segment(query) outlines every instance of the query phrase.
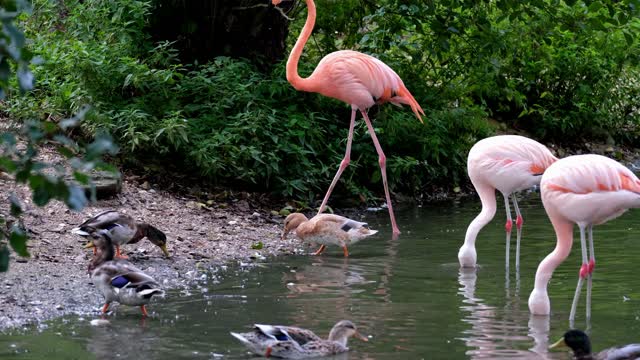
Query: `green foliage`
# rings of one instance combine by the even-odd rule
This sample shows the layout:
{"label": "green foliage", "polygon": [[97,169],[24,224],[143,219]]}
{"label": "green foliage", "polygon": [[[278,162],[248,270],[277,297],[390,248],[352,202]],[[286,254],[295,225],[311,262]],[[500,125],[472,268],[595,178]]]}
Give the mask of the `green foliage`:
{"label": "green foliage", "polygon": [[[397,72],[427,113],[424,126],[407,110],[387,105],[369,110],[386,153],[391,189],[415,194],[429,192],[440,186],[454,187],[466,182],[465,167],[466,152],[474,142],[493,133],[486,120],[489,116],[511,126],[526,129],[540,137],[558,141],[577,141],[581,138],[609,137],[629,143],[637,143],[639,86],[638,79],[638,4],[631,0],[615,2],[538,0],[529,2],[497,1],[350,0],[346,1],[317,0],[318,18],[315,35],[307,45],[300,64],[300,74],[308,76],[323,55],[335,50],[353,48],[380,58]],[[93,107],[82,127],[87,136],[106,129],[115,135],[128,163],[152,167],[153,162],[177,164],[171,171],[196,173],[218,184],[300,198],[310,203],[325,191],[343,155],[350,107],[319,95],[298,92],[285,81],[284,62],[275,66],[271,74],[260,73],[248,60],[218,58],[206,64],[182,64],[171,43],[153,43],[146,31],[151,12],[150,1],[125,0],[114,3],[94,0],[55,2],[37,0],[33,16],[23,19],[34,52],[44,61],[33,70],[40,82],[33,92],[10,99],[7,112],[17,118],[62,118],[90,103]],[[356,126],[351,166],[344,172],[339,191],[369,197],[382,189],[376,154],[364,125]],[[289,15],[295,18],[288,43],[293,43],[306,17],[305,5],[300,0]]]}
{"label": "green foliage", "polygon": [[[31,52],[25,48],[25,37],[23,33],[14,23],[17,17],[24,11],[30,11],[30,3],[26,0],[3,0],[0,4],[0,102],[5,98],[5,94],[9,86],[12,72],[15,71],[20,89],[24,91],[32,89],[33,83],[33,76],[28,66],[32,58]],[[12,70],[12,64],[16,66]]]}
{"label": "green foliage", "polygon": [[[82,113],[77,117],[63,120],[57,125],[50,122],[27,121],[19,132],[9,131],[0,134],[0,171],[11,175],[17,183],[27,184],[31,190],[33,203],[39,206],[44,206],[53,199],[63,201],[70,209],[80,211],[89,201],[83,187],[91,188],[91,197],[95,199],[95,189],[87,173],[95,169],[116,170],[102,161],[101,156],[107,153],[114,154],[117,150],[109,136],[102,134],[84,148],[66,136],[64,132],[78,125]],[[0,272],[8,270],[9,253],[5,239],[19,256],[29,256],[26,245],[27,239],[26,230],[16,222],[4,231],[4,225],[8,224],[4,216],[0,214]],[[67,161],[68,167],[47,163],[38,159],[40,147],[46,143],[54,144],[57,150]],[[14,195],[10,195],[11,215],[19,220],[22,209],[19,199]]]}

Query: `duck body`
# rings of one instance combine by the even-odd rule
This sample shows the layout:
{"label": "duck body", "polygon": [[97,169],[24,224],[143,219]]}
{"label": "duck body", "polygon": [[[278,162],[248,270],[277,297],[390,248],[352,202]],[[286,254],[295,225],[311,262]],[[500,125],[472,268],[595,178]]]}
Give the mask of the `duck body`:
{"label": "duck body", "polygon": [[345,255],[348,256],[348,247],[356,243],[369,236],[376,234],[379,231],[369,229],[368,224],[363,222],[359,222],[342,216],[331,214],[319,214],[310,219],[300,213],[292,213],[285,220],[285,229],[282,237],[285,238],[288,233],[295,230],[297,237],[304,241],[313,242],[322,245],[316,254],[321,253],[327,245],[336,245],[342,247]]}
{"label": "duck body", "polygon": [[348,351],[347,342],[349,337],[355,336],[364,341],[369,341],[366,337],[359,334],[354,324],[347,320],[342,320],[333,327],[327,340],[322,339],[310,330],[289,326],[260,325],[256,323],[252,332],[238,333],[231,332],[231,335],[239,340],[252,352],[258,355],[268,357],[276,357],[288,359],[302,359],[334,355]]}
{"label": "duck body", "polygon": [[107,230],[101,230],[90,234],[92,241],[91,245],[97,248],[96,254],[89,267],[89,271],[92,279],[96,287],[103,295],[105,302],[102,312],[106,313],[110,304],[114,301],[124,305],[135,306],[140,306],[142,311],[145,316],[147,315],[145,305],[149,303],[153,296],[163,296],[164,292],[156,281],[150,276],[126,260],[120,259],[114,259],[114,251]]}
{"label": "duck body", "polygon": [[146,223],[138,223],[132,217],[114,210],[110,210],[97,214],[70,231],[73,233],[87,238],[91,232],[95,230],[107,230],[116,248],[116,257],[127,258],[121,255],[120,250],[121,245],[138,243],[137,242],[146,237],[153,243],[160,248],[167,257],[169,257],[169,253],[166,247],[166,235],[158,229]]}

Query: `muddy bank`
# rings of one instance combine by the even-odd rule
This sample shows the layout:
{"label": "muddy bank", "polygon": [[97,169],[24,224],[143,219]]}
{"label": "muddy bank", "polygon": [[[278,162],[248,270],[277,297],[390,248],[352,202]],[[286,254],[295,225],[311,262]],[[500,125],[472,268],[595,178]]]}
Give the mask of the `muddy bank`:
{"label": "muddy bank", "polygon": [[[242,199],[221,203],[211,201],[202,203],[194,199],[154,189],[154,185],[147,182],[140,183],[125,177],[122,192],[112,199],[100,201],[78,213],[69,210],[61,202],[53,202],[42,209],[32,204],[27,187],[15,185],[11,179],[0,178],[0,186],[3,198],[14,191],[24,200],[24,224],[32,231],[28,244],[31,257],[27,259],[18,258],[12,253],[9,272],[0,274],[0,330],[71,313],[96,314],[103,300],[86,273],[92,252],[84,249],[82,239],[69,231],[88,217],[108,209],[116,209],[158,227],[166,233],[171,258],[165,258],[160,249],[145,239],[136,244],[124,246],[123,251],[135,265],[156,278],[166,289],[187,288],[219,271],[224,265],[247,264],[263,261],[264,257],[304,251],[302,244],[294,239],[281,241],[282,217],[271,213],[269,209],[254,208],[250,202]],[[8,214],[8,205],[3,201],[2,213]],[[148,309],[153,313],[152,304]]]}

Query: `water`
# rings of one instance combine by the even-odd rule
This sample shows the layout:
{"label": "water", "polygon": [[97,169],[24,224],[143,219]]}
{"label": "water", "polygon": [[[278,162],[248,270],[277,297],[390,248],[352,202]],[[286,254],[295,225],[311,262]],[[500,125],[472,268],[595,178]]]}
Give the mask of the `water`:
{"label": "water", "polygon": [[[548,345],[558,340],[568,327],[568,317],[580,263],[580,247],[577,241],[571,255],[556,272],[549,286],[553,315],[549,317],[530,317],[527,302],[538,263],[556,245],[553,231],[539,201],[534,198],[521,203],[525,224],[519,277],[514,273],[512,257],[510,277],[504,274],[504,210],[499,207],[496,219],[481,232],[477,242],[479,270],[460,272],[457,262],[457,251],[463,240],[467,225],[480,209],[477,201],[410,209],[398,213],[399,224],[403,233],[398,240],[391,240],[387,212],[368,215],[367,220],[372,228],[381,230],[377,236],[350,248],[351,257],[343,259],[341,249],[332,247],[322,256],[293,256],[276,258],[251,271],[234,270],[220,283],[207,285],[206,292],[196,289],[190,294],[170,290],[167,298],[148,307],[155,315],[142,321],[138,309],[121,307],[109,318],[111,325],[93,328],[88,321],[98,316],[68,317],[47,323],[45,327],[0,335],[0,359],[182,359],[247,359],[251,357],[228,331],[247,331],[252,323],[294,324],[312,329],[324,337],[335,322],[345,318],[354,321],[362,333],[371,336],[369,343],[351,339],[351,352],[338,359],[494,359],[568,359],[567,352],[547,352]],[[640,288],[635,267],[639,245],[635,239],[640,228],[637,211],[595,228],[596,266],[590,327],[594,350],[640,341]],[[584,292],[577,314],[576,327],[585,329]]]}

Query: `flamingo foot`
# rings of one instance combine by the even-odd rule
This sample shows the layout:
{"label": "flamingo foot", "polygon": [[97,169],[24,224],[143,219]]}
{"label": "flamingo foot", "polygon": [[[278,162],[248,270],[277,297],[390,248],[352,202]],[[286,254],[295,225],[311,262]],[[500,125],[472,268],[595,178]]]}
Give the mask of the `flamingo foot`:
{"label": "flamingo foot", "polygon": [[316,252],[315,251],[313,255],[319,255],[324,251],[326,247],[325,245],[321,245],[321,246]]}
{"label": "flamingo foot", "polygon": [[522,216],[518,215],[516,221],[516,225],[518,230],[522,229],[523,221],[523,220]]}
{"label": "flamingo foot", "polygon": [[349,254],[348,250],[346,246],[343,246],[344,257],[348,257],[349,255]]}
{"label": "flamingo foot", "polygon": [[147,317],[148,315],[148,313],[146,309],[145,305],[142,305],[140,306],[143,316]]}
{"label": "flamingo foot", "polygon": [[588,273],[591,274],[592,274],[595,268],[595,260],[593,259],[591,259],[588,264]]}
{"label": "flamingo foot", "polygon": [[102,314],[106,314],[108,310],[110,304],[109,303],[105,303],[102,309]]}
{"label": "flamingo foot", "polygon": [[508,220],[507,221],[505,224],[505,228],[506,232],[510,233],[512,231],[512,227],[513,225],[512,221]]}
{"label": "flamingo foot", "polygon": [[268,358],[269,356],[270,358],[272,350],[271,346],[268,346],[266,349],[264,356]]}
{"label": "flamingo foot", "polygon": [[582,264],[582,265],[580,269],[579,274],[580,278],[586,278],[589,274],[589,265],[587,264]]}

